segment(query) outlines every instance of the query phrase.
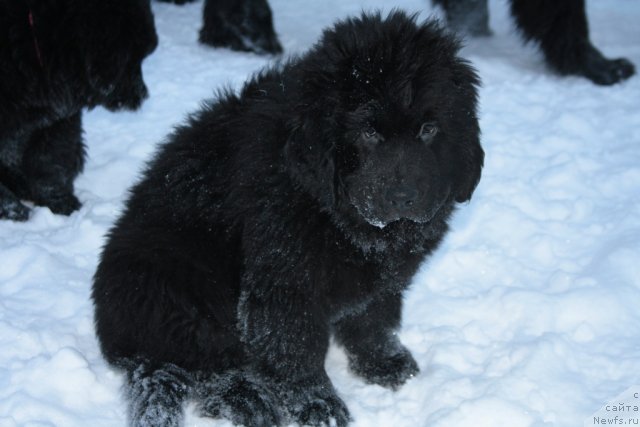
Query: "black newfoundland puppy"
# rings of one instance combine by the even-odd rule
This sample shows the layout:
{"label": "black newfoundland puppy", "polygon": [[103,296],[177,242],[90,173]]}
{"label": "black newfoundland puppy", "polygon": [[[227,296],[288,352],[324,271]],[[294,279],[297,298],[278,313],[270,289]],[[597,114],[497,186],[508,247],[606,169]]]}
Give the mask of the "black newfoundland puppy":
{"label": "black newfoundland puppy", "polygon": [[[518,28],[523,34],[526,40],[536,42],[540,47],[549,66],[561,75],[577,75],[585,77],[596,84],[609,85],[625,80],[635,73],[635,66],[626,58],[608,59],[592,44],[589,35],[588,22],[585,9],[585,0],[510,0],[511,12]],[[488,25],[488,11],[487,0],[432,0],[436,4],[441,5],[445,11],[448,23],[455,30],[477,36],[492,34]]]}
{"label": "black newfoundland puppy", "polygon": [[374,14],[339,22],[304,56],[263,72],[246,84],[239,95],[227,94],[207,105],[169,138],[132,192],[123,214],[110,233],[95,276],[93,295],[97,332],[106,360],[126,371],[131,426],[179,426],[184,399],[194,399],[205,416],[223,417],[247,426],[267,426],[293,422],[308,425],[346,425],[351,416],[326,375],[324,362],[331,335],[346,349],[351,370],[368,382],[395,389],[417,373],[419,367],[396,335],[400,325],[402,296],[419,264],[442,240],[456,204],[469,200],[480,178],[483,159],[476,109],[478,78],[468,63],[457,56],[459,46],[434,22],[417,23],[400,11],[383,18]]}
{"label": "black newfoundland puppy", "polygon": [[101,105],[111,110],[137,109],[148,94],[141,73],[141,61],[155,49],[157,40],[153,19],[148,0],[0,0],[0,219],[28,220],[29,210],[20,200],[29,200],[36,204],[49,207],[52,212],[67,215],[80,207],[80,203],[73,193],[73,180],[83,170],[84,150],[82,139],[81,110]]}

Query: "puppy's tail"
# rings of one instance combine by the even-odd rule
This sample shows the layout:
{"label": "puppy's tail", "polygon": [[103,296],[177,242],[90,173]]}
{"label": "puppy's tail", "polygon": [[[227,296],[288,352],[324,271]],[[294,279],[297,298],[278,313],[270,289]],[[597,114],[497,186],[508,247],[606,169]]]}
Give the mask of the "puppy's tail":
{"label": "puppy's tail", "polygon": [[193,389],[194,381],[188,372],[172,364],[153,365],[146,362],[131,362],[124,364],[127,374],[125,386],[125,393],[128,404],[128,427],[179,427],[183,425],[183,405]]}

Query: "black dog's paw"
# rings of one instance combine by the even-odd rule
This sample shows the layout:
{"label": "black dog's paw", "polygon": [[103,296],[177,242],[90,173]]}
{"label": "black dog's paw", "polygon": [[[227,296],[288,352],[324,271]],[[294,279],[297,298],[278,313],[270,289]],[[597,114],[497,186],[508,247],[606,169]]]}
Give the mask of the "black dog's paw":
{"label": "black dog's paw", "polygon": [[80,208],[82,206],[76,196],[72,194],[61,194],[57,195],[51,195],[44,199],[36,201],[39,205],[47,206],[54,214],[69,215]]}
{"label": "black dog's paw", "polygon": [[213,376],[202,383],[198,387],[197,394],[199,402],[199,412],[204,416],[215,418],[225,418],[231,420],[234,424],[250,427],[269,427],[281,424],[282,415],[276,399],[273,393],[256,380],[248,377],[242,372],[231,372]]}
{"label": "black dog's paw", "polygon": [[395,390],[419,372],[418,366],[408,349],[401,345],[393,352],[374,352],[359,354],[349,354],[349,368],[356,374],[364,378],[367,382],[375,384]]}
{"label": "black dog's paw", "polygon": [[635,74],[635,66],[628,59],[621,58],[610,60],[606,58],[594,47],[590,45],[587,50],[583,64],[581,68],[581,73],[593,82],[600,85],[611,85],[627,79]]}
{"label": "black dog's paw", "polygon": [[18,201],[16,200],[0,200],[0,219],[6,219],[15,221],[19,221],[23,222],[28,220],[30,215],[30,209]]}
{"label": "black dog's paw", "polygon": [[174,3],[180,5],[192,2],[196,0],[159,0],[159,1],[167,3]]}
{"label": "black dog's paw", "polygon": [[624,58],[618,58],[620,59],[607,60],[596,65],[591,65],[585,72],[585,76],[587,77],[595,83],[601,85],[611,85],[627,79],[635,74],[635,67],[630,61]]}
{"label": "black dog's paw", "polygon": [[635,74],[635,67],[630,61],[624,58],[610,60],[604,59],[601,61],[596,61],[588,62],[583,71],[585,76],[595,83],[601,85],[611,85],[627,79]]}
{"label": "black dog's paw", "polygon": [[260,34],[259,30],[251,29],[247,29],[240,27],[233,27],[232,31],[229,23],[229,28],[225,29],[213,28],[206,26],[201,29],[199,39],[200,42],[214,47],[225,47],[233,50],[245,52],[253,52],[259,54],[278,54],[282,53],[283,49],[275,34],[268,31]]}
{"label": "black dog's paw", "polygon": [[312,385],[299,385],[291,388],[283,394],[283,399],[292,420],[300,425],[317,427],[334,425],[338,427],[345,427],[352,420],[346,405],[337,394],[327,378],[326,382]]}

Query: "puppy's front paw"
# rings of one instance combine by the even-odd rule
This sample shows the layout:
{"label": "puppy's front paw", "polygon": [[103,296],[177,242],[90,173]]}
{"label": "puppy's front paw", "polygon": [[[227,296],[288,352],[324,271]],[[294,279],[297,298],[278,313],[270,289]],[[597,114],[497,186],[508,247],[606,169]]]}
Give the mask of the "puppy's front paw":
{"label": "puppy's front paw", "polygon": [[200,413],[204,416],[216,418],[223,417],[231,420],[234,424],[255,427],[268,427],[280,425],[282,416],[276,399],[272,392],[258,381],[242,372],[231,372],[214,376],[210,379],[201,383],[197,389]]}
{"label": "puppy's front paw", "polygon": [[419,372],[418,366],[408,349],[401,345],[392,352],[374,352],[358,354],[349,354],[349,368],[356,374],[364,378],[367,382],[375,384],[395,390]]}
{"label": "puppy's front paw", "polygon": [[347,425],[351,419],[347,406],[337,394],[329,381],[325,383],[310,385],[300,385],[295,387],[284,393],[284,400],[291,417],[293,421],[305,426],[329,426],[334,425],[338,427],[343,427]]}

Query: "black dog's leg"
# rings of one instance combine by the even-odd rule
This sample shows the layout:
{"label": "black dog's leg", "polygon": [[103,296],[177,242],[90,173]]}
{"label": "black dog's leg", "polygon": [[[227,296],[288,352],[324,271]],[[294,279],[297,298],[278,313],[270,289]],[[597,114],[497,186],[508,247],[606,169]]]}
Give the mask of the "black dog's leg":
{"label": "black dog's leg", "polygon": [[[346,426],[350,419],[347,407],[337,394],[324,369],[324,363],[329,341],[329,326],[323,312],[315,306],[312,290],[299,288],[308,286],[308,279],[303,272],[299,274],[289,271],[286,276],[276,281],[263,277],[263,285],[244,291],[239,304],[239,314],[242,338],[247,347],[247,353],[253,357],[252,368],[268,388],[274,391],[283,404],[290,417],[301,425],[319,426],[330,425],[333,420],[338,427]],[[268,271],[287,271],[274,268],[261,268],[261,274],[268,275]]]}
{"label": "black dog's leg", "polygon": [[492,34],[488,24],[489,18],[487,0],[433,0],[434,4],[440,5],[445,11],[448,26],[455,31],[473,36],[488,36]]}
{"label": "black dog's leg", "polygon": [[0,140],[0,219],[6,219],[18,221],[26,221],[29,217],[30,209],[20,202],[20,198],[28,199],[28,190],[22,172],[20,171],[25,143],[26,139],[17,135],[12,135]]}
{"label": "black dog's leg", "polygon": [[23,170],[28,183],[32,199],[36,204],[49,207],[53,213],[67,215],[80,208],[81,204],[73,193],[73,182],[76,176],[82,171],[84,163],[84,146],[82,141],[81,112],[68,118],[63,119],[46,128],[34,132],[23,157]]}
{"label": "black dog's leg", "polygon": [[125,386],[125,391],[128,404],[128,427],[181,427],[183,418],[183,403],[190,393],[192,388],[193,382],[189,373],[172,364],[166,364],[159,366],[153,366],[143,363],[128,371]]}
{"label": "black dog's leg", "polygon": [[368,382],[395,389],[419,372],[418,366],[407,348],[401,344],[396,334],[400,324],[402,298],[400,293],[385,293],[371,303],[364,312],[344,318],[335,325],[336,339],[345,346],[348,356],[350,369],[355,373],[365,378]]}
{"label": "black dog's leg", "polygon": [[534,40],[539,43],[549,65],[562,75],[581,75],[600,85],[610,85],[626,79],[635,73],[634,65],[624,58],[610,60],[605,58],[602,54],[590,41],[584,0],[511,0],[511,10],[518,26],[527,40]]}
{"label": "black dog's leg", "polygon": [[252,51],[259,54],[266,53],[276,54],[282,52],[282,48],[275,33],[273,26],[272,13],[267,0],[205,0],[203,16],[203,26],[200,32],[200,42],[216,47],[227,47],[234,50],[243,51]]}

